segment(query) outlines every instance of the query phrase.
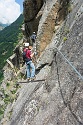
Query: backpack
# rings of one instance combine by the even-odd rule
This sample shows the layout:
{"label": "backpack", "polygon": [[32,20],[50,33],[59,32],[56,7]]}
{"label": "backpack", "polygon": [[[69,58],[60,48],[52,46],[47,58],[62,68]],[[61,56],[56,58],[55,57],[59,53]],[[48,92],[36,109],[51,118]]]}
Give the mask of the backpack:
{"label": "backpack", "polygon": [[32,60],[28,58],[27,59],[26,54],[28,50],[24,51],[23,52],[23,59],[24,63],[29,61]]}
{"label": "backpack", "polygon": [[26,52],[23,51],[23,61],[26,62]]}
{"label": "backpack", "polygon": [[36,36],[34,33],[31,37],[31,39],[34,43],[35,42]]}

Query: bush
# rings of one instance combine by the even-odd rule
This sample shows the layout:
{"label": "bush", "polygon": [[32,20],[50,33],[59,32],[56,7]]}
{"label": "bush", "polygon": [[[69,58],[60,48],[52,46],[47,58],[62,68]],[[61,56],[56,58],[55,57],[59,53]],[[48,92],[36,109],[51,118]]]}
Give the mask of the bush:
{"label": "bush", "polygon": [[0,120],[1,120],[4,114],[4,109],[5,111],[4,106],[0,106]]}
{"label": "bush", "polygon": [[64,43],[67,39],[67,37],[64,37],[63,39]]}

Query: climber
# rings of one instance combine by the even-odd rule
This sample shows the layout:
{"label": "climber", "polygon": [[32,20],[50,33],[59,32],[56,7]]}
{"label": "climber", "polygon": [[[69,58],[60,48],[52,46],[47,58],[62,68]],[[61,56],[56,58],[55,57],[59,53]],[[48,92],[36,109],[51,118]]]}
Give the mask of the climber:
{"label": "climber", "polygon": [[25,47],[23,51],[24,54],[25,52],[26,59],[25,57],[25,61],[27,72],[27,81],[31,81],[35,79],[35,66],[33,62],[32,61],[33,56],[34,58],[35,53],[32,53],[30,47],[29,48],[29,43],[25,43]]}
{"label": "climber", "polygon": [[33,33],[30,38],[31,38],[32,42],[32,44],[34,44],[36,39],[36,33],[34,31]]}

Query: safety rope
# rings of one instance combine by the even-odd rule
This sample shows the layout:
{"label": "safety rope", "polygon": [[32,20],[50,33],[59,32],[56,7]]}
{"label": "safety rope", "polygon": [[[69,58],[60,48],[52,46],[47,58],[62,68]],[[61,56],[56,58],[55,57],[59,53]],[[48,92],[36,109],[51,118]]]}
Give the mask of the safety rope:
{"label": "safety rope", "polygon": [[83,80],[83,77],[72,64],[67,58],[68,57],[64,56],[60,50],[57,49],[59,48],[56,48],[57,50],[68,63],[74,70],[77,74],[78,74],[79,78]]}
{"label": "safety rope", "polygon": [[[55,62],[57,67],[57,71],[58,81],[60,91],[62,99],[63,99],[63,102],[66,107],[68,107],[69,110],[74,118],[75,118],[79,125],[83,125],[83,124],[78,117],[73,111],[70,104],[71,102],[70,103],[71,99],[70,101],[66,101],[63,94],[61,86],[60,77],[59,72],[57,59],[55,54]],[[75,85],[75,88],[72,90],[75,91],[76,87]],[[63,55],[61,52],[60,53]],[[72,94],[73,94],[73,93],[72,92]],[[72,98],[73,98],[73,97],[72,96]]]}

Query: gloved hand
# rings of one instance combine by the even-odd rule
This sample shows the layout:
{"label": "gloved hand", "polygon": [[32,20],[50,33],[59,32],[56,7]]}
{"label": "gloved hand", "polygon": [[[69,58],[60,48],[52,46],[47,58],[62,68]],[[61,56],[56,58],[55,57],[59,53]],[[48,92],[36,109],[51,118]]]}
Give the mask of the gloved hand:
{"label": "gloved hand", "polygon": [[37,52],[34,52],[34,55],[37,55]]}

